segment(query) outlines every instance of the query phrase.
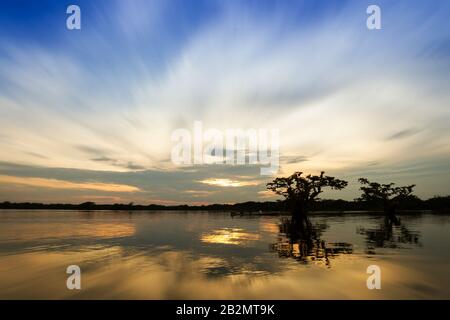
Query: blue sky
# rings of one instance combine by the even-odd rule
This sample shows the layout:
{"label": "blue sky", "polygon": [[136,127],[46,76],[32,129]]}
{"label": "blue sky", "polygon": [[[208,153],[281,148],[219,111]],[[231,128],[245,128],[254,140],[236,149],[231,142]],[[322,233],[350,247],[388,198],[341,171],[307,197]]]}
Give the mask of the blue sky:
{"label": "blue sky", "polygon": [[[280,130],[281,166],[279,175],[287,175],[297,170],[315,173],[322,170],[350,181],[348,190],[325,196],[352,199],[358,195],[356,179],[361,176],[384,182],[416,183],[418,195],[425,198],[449,193],[450,181],[449,77],[450,73],[450,3],[446,1],[211,1],[2,1],[0,14],[0,200],[62,202],[94,201],[98,202],[181,203],[201,203],[275,199],[263,190],[270,177],[260,175],[256,166],[209,166],[177,167],[170,161],[171,133],[178,128],[192,129],[193,121],[202,121],[205,127],[223,130],[230,128],[272,128]],[[66,7],[75,3],[81,7],[81,30],[66,30]],[[366,8],[371,3],[381,7],[382,30],[368,30]],[[232,181],[234,186],[207,183],[214,180]]]}

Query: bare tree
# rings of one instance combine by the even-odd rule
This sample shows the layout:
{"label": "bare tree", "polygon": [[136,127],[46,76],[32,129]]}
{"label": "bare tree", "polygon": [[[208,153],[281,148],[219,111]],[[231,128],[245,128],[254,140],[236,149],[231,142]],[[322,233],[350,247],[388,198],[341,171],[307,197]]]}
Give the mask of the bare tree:
{"label": "bare tree", "polygon": [[339,190],[345,188],[349,182],[328,176],[324,176],[323,170],[319,175],[312,175],[302,176],[304,172],[296,172],[288,177],[280,177],[267,184],[267,188],[279,195],[284,196],[294,216],[303,220],[306,220],[308,211],[312,202],[318,199],[318,195],[323,192],[323,188],[328,187],[332,189]]}

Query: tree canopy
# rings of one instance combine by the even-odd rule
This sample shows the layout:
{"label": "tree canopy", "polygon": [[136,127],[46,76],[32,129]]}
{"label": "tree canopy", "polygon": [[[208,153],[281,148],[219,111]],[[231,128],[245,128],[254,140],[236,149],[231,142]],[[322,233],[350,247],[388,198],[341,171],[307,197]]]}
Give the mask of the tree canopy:
{"label": "tree canopy", "polygon": [[295,213],[303,215],[307,212],[309,204],[317,199],[319,194],[322,193],[324,188],[330,188],[336,190],[341,190],[347,186],[348,182],[343,180],[337,179],[333,177],[324,175],[324,170],[318,175],[313,175],[309,174],[303,177],[303,172],[296,172],[287,177],[279,177],[267,184],[267,188],[277,194],[282,195],[291,206]]}
{"label": "tree canopy", "polygon": [[381,184],[376,182],[372,182],[365,178],[359,178],[358,181],[363,185],[359,188],[363,192],[361,196],[356,200],[360,201],[364,201],[378,203],[383,206],[383,209],[388,213],[392,214],[395,212],[396,204],[400,201],[405,199],[409,197],[413,197],[412,192],[415,185],[403,186],[395,186],[395,183]]}

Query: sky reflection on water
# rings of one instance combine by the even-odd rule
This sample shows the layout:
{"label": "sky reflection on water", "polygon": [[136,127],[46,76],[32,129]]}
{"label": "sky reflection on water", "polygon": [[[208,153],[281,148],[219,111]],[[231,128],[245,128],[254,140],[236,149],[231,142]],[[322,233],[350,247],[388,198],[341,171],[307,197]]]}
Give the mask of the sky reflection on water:
{"label": "sky reflection on water", "polygon": [[[322,298],[326,299],[433,298],[450,298],[450,282],[446,275],[450,260],[450,216],[423,214],[403,216],[399,225],[388,224],[383,217],[364,213],[327,216],[318,214],[311,217],[311,228],[300,232],[290,224],[286,217],[272,216],[230,216],[226,213],[142,212],[12,211],[0,211],[0,298],[36,298],[51,299],[55,298],[180,299],[301,299]],[[82,290],[69,291],[66,287],[66,267],[72,264],[79,265],[82,271]],[[368,290],[366,286],[366,268],[373,263],[382,268],[382,290]]]}

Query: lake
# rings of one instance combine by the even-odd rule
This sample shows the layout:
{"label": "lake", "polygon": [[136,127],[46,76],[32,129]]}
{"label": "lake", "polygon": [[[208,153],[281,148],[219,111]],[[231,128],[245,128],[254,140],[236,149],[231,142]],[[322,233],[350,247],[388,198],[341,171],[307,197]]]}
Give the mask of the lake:
{"label": "lake", "polygon": [[[138,212],[30,210],[0,210],[0,299],[450,299],[450,215],[438,215],[424,212],[402,215],[400,224],[392,223],[379,214],[363,212],[340,214],[313,213],[310,218],[311,226],[303,230],[297,230],[286,216],[233,216],[225,212],[190,212],[160,211]],[[66,267],[77,264],[81,270],[81,290],[68,290]],[[366,268],[371,265],[378,265],[381,271],[381,289],[368,290],[366,282],[369,275]]]}

